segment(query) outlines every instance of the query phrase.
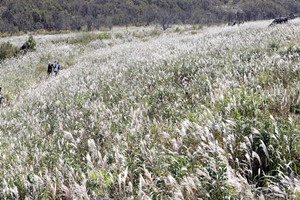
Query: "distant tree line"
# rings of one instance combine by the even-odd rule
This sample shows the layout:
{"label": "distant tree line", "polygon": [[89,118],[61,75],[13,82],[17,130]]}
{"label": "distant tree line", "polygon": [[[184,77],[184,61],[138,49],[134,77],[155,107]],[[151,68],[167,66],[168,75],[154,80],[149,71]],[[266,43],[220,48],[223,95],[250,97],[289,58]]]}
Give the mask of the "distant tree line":
{"label": "distant tree line", "polygon": [[201,24],[224,23],[235,20],[245,21],[266,19],[270,19],[282,16],[287,16],[291,14],[298,14],[300,10],[300,4],[299,0],[237,0],[2,0],[0,3],[0,32],[7,32],[32,31],[44,29],[48,31],[69,30],[80,30],[84,28],[87,30],[99,29],[101,27],[110,27],[118,25],[138,25],[161,24],[165,30],[171,24],[177,23],[190,24]]}

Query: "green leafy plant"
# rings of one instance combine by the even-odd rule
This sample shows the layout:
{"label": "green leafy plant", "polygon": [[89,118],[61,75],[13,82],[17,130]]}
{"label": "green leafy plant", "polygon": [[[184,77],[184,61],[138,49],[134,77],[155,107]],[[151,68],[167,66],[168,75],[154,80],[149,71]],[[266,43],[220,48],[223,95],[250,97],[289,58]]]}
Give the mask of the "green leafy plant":
{"label": "green leafy plant", "polygon": [[5,42],[7,43],[2,43],[0,46],[0,60],[4,60],[12,57],[16,55],[17,55],[18,51],[18,48],[14,46],[9,42]]}
{"label": "green leafy plant", "polygon": [[26,44],[26,49],[31,50],[33,50],[34,49],[36,45],[36,41],[34,39],[32,35],[30,36],[29,37],[25,44]]}

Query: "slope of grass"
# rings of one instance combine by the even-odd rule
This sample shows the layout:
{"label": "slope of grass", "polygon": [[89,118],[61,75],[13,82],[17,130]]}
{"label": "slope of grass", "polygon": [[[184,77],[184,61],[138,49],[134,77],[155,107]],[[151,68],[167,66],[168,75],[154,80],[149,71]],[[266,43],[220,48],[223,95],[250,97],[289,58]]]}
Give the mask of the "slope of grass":
{"label": "slope of grass", "polygon": [[[86,44],[69,44],[66,40],[52,37],[54,42],[46,36],[36,36],[36,51],[6,61],[0,67],[0,80],[6,100],[0,115],[0,177],[1,199],[85,199],[93,197],[107,197],[116,199],[255,199],[259,197],[296,199],[299,194],[299,127],[299,41],[299,20],[280,26],[268,27],[268,22],[243,23],[239,28],[224,26],[205,28],[196,33],[189,29],[180,32],[171,30],[151,37],[150,31],[146,40],[125,32],[104,40],[96,40]],[[57,60],[63,65],[59,76],[46,78],[46,65],[48,60]]]}

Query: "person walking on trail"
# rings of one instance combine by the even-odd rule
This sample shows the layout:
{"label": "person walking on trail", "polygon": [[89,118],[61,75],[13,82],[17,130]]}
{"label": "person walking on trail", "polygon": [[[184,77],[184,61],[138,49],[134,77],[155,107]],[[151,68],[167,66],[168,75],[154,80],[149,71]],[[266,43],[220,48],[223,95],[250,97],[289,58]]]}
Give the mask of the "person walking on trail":
{"label": "person walking on trail", "polygon": [[60,65],[58,61],[57,64],[55,60],[54,73],[55,71],[55,76],[57,76],[60,69]]}
{"label": "person walking on trail", "polygon": [[53,66],[53,72],[55,68],[57,63],[55,62],[57,61],[54,61]]}
{"label": "person walking on trail", "polygon": [[2,105],[4,98],[2,95],[1,90],[2,92],[2,87],[0,87],[0,105],[2,108]]}
{"label": "person walking on trail", "polygon": [[48,71],[48,77],[50,77],[52,73],[53,64],[49,62],[48,63],[48,68],[47,73]]}

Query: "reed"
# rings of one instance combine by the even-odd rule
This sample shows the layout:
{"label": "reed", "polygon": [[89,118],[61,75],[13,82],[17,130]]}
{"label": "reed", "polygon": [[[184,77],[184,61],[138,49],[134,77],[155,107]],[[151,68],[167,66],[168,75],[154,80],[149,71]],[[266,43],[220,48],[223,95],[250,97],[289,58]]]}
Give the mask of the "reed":
{"label": "reed", "polygon": [[[223,26],[202,27],[191,33],[194,29],[182,27],[160,33],[154,27],[143,30],[127,29],[110,30],[105,33],[87,33],[85,42],[80,42],[83,36],[75,33],[56,35],[34,35],[36,43],[35,51],[24,55],[4,60],[0,65],[0,81],[3,94],[6,100],[0,112],[0,199],[85,199],[98,197],[116,199],[253,199],[263,198],[297,199],[299,195],[299,93],[299,47],[299,20],[295,19],[286,25],[269,27],[267,21],[250,22],[234,27]],[[47,60],[60,62],[63,68],[58,76],[46,77]],[[26,36],[13,36],[7,39],[15,45]],[[142,38],[127,32],[144,33]]]}

